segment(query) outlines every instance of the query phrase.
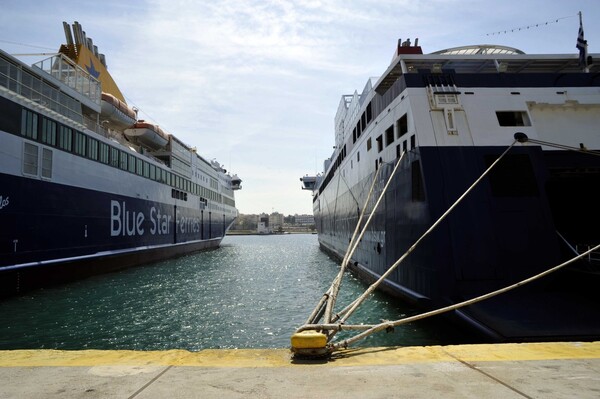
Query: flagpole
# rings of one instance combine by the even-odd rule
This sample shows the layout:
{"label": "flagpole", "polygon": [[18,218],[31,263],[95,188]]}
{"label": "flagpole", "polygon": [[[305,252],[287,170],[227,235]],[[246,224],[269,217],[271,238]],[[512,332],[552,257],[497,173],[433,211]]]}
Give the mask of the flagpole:
{"label": "flagpole", "polygon": [[582,18],[582,13],[580,10],[578,13],[580,23],[577,40],[577,46],[576,46],[579,51],[579,62],[581,67],[583,68],[584,72],[589,73],[589,66],[587,60],[588,56],[587,47],[587,43],[584,38],[584,34]]}

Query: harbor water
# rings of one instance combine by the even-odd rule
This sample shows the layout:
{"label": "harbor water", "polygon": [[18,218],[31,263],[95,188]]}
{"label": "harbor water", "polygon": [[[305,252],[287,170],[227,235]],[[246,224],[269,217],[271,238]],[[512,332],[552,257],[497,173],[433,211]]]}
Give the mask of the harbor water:
{"label": "harbor water", "polygon": [[[219,249],[190,255],[162,262],[95,277],[56,287],[38,290],[0,302],[0,349],[116,349],[149,350],[184,349],[193,351],[212,348],[286,348],[295,329],[303,324],[339,270],[339,263],[320,251],[316,234],[287,234],[263,236],[226,236]],[[373,335],[357,346],[402,346],[462,343],[470,340],[452,326],[433,319],[397,327],[394,332]],[[349,323],[376,323],[383,319],[393,320],[415,314],[417,310],[387,295],[376,293],[349,319]],[[348,273],[343,282],[336,309],[341,309],[365,290],[366,286]]]}

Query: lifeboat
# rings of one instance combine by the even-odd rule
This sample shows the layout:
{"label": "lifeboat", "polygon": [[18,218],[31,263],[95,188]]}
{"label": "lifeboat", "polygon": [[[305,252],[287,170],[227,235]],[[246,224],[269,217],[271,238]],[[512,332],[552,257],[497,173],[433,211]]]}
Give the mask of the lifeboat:
{"label": "lifeboat", "polygon": [[136,122],[137,116],[135,110],[128,106],[128,105],[111,94],[102,92],[101,97],[101,118],[118,127],[125,128],[131,126]]}
{"label": "lifeboat", "polygon": [[137,139],[138,142],[152,149],[157,149],[164,148],[167,144],[170,136],[157,125],[140,120],[124,131],[127,136]]}

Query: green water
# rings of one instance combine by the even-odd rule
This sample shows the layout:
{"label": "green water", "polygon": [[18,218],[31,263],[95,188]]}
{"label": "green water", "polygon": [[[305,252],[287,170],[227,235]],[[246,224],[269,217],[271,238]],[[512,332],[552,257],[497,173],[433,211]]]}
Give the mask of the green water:
{"label": "green water", "polygon": [[[339,264],[318,249],[317,235],[274,235],[270,236],[227,236],[219,249],[101,276],[53,288],[39,290],[0,302],[0,349],[121,349],[144,350],[227,348],[286,348],[295,329],[304,322],[337,273]],[[396,328],[394,333],[381,333],[361,342],[358,346],[427,345],[454,343],[459,335],[447,325],[430,322],[419,322]],[[364,303],[348,323],[373,323],[385,319],[394,320],[417,312],[402,303],[382,294],[376,294]],[[339,310],[364,291],[365,285],[348,275],[343,282],[339,300]]]}

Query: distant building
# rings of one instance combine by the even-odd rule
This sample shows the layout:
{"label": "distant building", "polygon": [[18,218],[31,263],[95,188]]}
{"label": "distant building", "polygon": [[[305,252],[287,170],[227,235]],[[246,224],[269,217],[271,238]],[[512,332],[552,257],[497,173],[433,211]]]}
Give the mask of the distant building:
{"label": "distant building", "polygon": [[269,226],[271,227],[272,231],[276,231],[282,228],[284,221],[284,215],[277,212],[273,212],[269,217]]}
{"label": "distant building", "polygon": [[269,234],[273,231],[271,227],[270,226],[269,220],[269,216],[265,214],[258,215],[257,232],[259,234]]}
{"label": "distant building", "polygon": [[295,214],[295,224],[298,225],[308,226],[314,224],[314,215],[309,215],[305,214],[299,215]]}

